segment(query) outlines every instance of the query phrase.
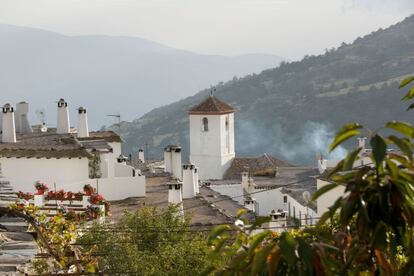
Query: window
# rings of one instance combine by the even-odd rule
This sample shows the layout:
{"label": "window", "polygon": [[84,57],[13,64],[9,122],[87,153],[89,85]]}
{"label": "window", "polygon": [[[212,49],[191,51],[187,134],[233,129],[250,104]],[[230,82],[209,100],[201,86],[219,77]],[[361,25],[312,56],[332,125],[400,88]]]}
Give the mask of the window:
{"label": "window", "polygon": [[225,120],[225,128],[227,132],[229,129],[229,117],[227,116]]}
{"label": "window", "polygon": [[203,131],[208,131],[209,130],[208,127],[208,120],[205,116],[202,121],[203,125]]}

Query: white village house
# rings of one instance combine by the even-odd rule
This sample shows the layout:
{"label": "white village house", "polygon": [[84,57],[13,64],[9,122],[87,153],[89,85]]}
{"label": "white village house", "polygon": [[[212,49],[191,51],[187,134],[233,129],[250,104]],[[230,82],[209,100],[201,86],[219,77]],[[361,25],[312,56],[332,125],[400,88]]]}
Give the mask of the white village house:
{"label": "white village house", "polygon": [[95,132],[89,132],[87,118],[87,111],[82,107],[78,109],[79,121],[77,130],[70,127],[70,122],[67,102],[61,98],[57,105],[57,126],[56,130],[43,126],[34,131],[28,121],[29,104],[24,102],[18,103],[15,110],[9,103],[2,108],[0,147],[0,162],[3,176],[9,181],[15,190],[32,191],[35,182],[40,181],[48,184],[50,188],[55,184],[57,189],[62,189],[76,191],[82,190],[84,184],[94,185],[102,195],[109,200],[118,200],[133,196],[138,197],[145,197],[145,176],[141,175],[140,171],[126,164],[126,158],[121,155],[122,141],[119,135],[111,131]]}

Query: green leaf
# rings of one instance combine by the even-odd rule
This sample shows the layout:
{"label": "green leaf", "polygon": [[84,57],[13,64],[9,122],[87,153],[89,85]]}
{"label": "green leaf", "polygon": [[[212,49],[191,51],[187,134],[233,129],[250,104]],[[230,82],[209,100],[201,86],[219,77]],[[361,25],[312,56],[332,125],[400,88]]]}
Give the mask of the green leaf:
{"label": "green leaf", "polygon": [[358,155],[362,149],[362,148],[359,147],[348,154],[344,161],[343,168],[343,170],[351,170],[353,167],[355,161],[358,156]]}
{"label": "green leaf", "polygon": [[268,244],[263,248],[254,256],[252,269],[251,274],[252,275],[259,275],[259,271],[260,272],[266,268],[265,264],[267,260],[267,258],[271,251],[274,247],[276,245],[272,244]]}
{"label": "green leaf", "polygon": [[257,247],[266,237],[270,236],[271,232],[272,231],[265,231],[261,233],[255,235],[249,245],[248,255],[253,255],[254,252]]}
{"label": "green leaf", "polygon": [[386,248],[387,244],[387,239],[386,228],[384,224],[385,223],[379,222],[376,227],[371,243],[374,248],[379,248],[377,249],[383,250]]}
{"label": "green leaf", "polygon": [[220,225],[215,227],[214,227],[210,233],[208,237],[208,243],[210,243],[218,237],[218,236],[226,231],[232,230],[230,229],[232,228],[228,225]]}
{"label": "green leaf", "polygon": [[406,85],[413,81],[414,81],[414,76],[409,76],[411,77],[408,77],[404,79],[400,82],[399,88],[405,87]]}
{"label": "green leaf", "polygon": [[356,123],[349,123],[345,125],[341,128],[341,129],[336,135],[334,140],[331,144],[329,148],[330,152],[332,152],[336,147],[350,138],[359,134],[361,133],[357,130],[363,127],[360,124]]}
{"label": "green leaf", "polygon": [[331,190],[337,187],[339,185],[336,183],[333,183],[326,185],[316,191],[313,195],[312,200],[316,200],[318,198],[322,195]]}
{"label": "green leaf", "polygon": [[414,103],[410,104],[410,105],[407,109],[407,111],[413,109],[414,107]]}
{"label": "green leaf", "polygon": [[414,136],[414,127],[410,124],[405,122],[393,121],[392,122],[388,122],[385,126],[387,128],[389,128],[401,133],[402,134],[410,138],[413,138]]}
{"label": "green leaf", "polygon": [[344,204],[341,210],[341,217],[340,215],[342,225],[348,225],[349,221],[358,209],[359,201],[359,197],[356,193],[352,192],[346,199],[343,203],[345,203]]}
{"label": "green leaf", "polygon": [[296,258],[295,252],[296,248],[296,243],[294,239],[290,233],[284,232],[282,234],[280,238],[279,247],[280,247],[282,256],[287,262],[291,267],[295,266]]}
{"label": "green leaf", "polygon": [[412,155],[411,144],[408,139],[402,139],[397,137],[393,135],[392,135],[387,138],[393,143],[403,152],[404,152],[410,159]]}
{"label": "green leaf", "polygon": [[392,177],[392,178],[397,179],[398,179],[399,172],[398,167],[391,159],[387,159],[386,162],[388,168]]}
{"label": "green leaf", "polygon": [[414,97],[414,86],[412,87],[411,87],[407,93],[402,99],[403,101],[411,99]]}
{"label": "green leaf", "polygon": [[380,135],[376,134],[371,138],[370,143],[372,148],[373,154],[373,156],[375,160],[376,165],[378,166],[381,164],[385,157],[387,147],[385,142],[383,138]]}
{"label": "green leaf", "polygon": [[239,218],[243,215],[247,213],[247,210],[243,209],[239,209],[236,215],[237,218]]}

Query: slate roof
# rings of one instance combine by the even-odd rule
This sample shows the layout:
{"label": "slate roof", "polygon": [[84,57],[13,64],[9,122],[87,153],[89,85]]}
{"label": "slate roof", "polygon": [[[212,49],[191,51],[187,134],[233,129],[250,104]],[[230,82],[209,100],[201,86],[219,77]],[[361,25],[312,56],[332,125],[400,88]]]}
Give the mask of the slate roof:
{"label": "slate roof", "polygon": [[17,143],[0,143],[0,157],[13,158],[11,157],[22,158],[72,158],[91,157],[90,153],[80,143],[72,134],[42,133],[31,133],[27,134],[17,134]]}
{"label": "slate roof", "polygon": [[241,173],[246,171],[250,173],[251,176],[275,176],[278,167],[287,167],[292,165],[282,160],[275,158],[275,157],[265,153],[262,156],[250,158],[242,157],[238,157],[234,158],[230,167],[226,172],[223,179],[241,179]]}
{"label": "slate roof", "polygon": [[97,140],[102,139],[109,143],[112,142],[116,142],[121,143],[123,142],[122,138],[118,134],[113,131],[91,131],[93,132],[89,132],[89,137],[87,137],[77,138],[81,141],[90,140]]}
{"label": "slate roof", "polygon": [[221,101],[215,97],[214,96],[210,96],[202,102],[196,106],[192,107],[188,112],[190,114],[223,114],[232,113],[236,110],[233,107]]}

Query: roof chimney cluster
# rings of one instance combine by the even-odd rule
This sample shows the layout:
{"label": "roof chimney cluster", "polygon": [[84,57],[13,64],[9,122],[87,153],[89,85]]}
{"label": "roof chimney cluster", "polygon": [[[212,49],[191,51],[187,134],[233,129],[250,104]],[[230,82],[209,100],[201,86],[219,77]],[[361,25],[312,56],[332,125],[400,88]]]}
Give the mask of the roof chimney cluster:
{"label": "roof chimney cluster", "polygon": [[[16,111],[13,106],[9,104],[5,104],[2,109],[2,117],[0,121],[0,128],[2,131],[1,143],[17,143],[16,133],[23,134],[32,133],[33,131],[28,119],[29,105],[27,102],[21,102],[16,105]],[[68,107],[68,103],[64,99],[60,99],[57,104],[57,127],[56,132],[59,134],[66,134],[71,132]],[[78,110],[79,115],[78,136],[79,138],[89,137],[89,133],[86,109],[81,106]]]}

